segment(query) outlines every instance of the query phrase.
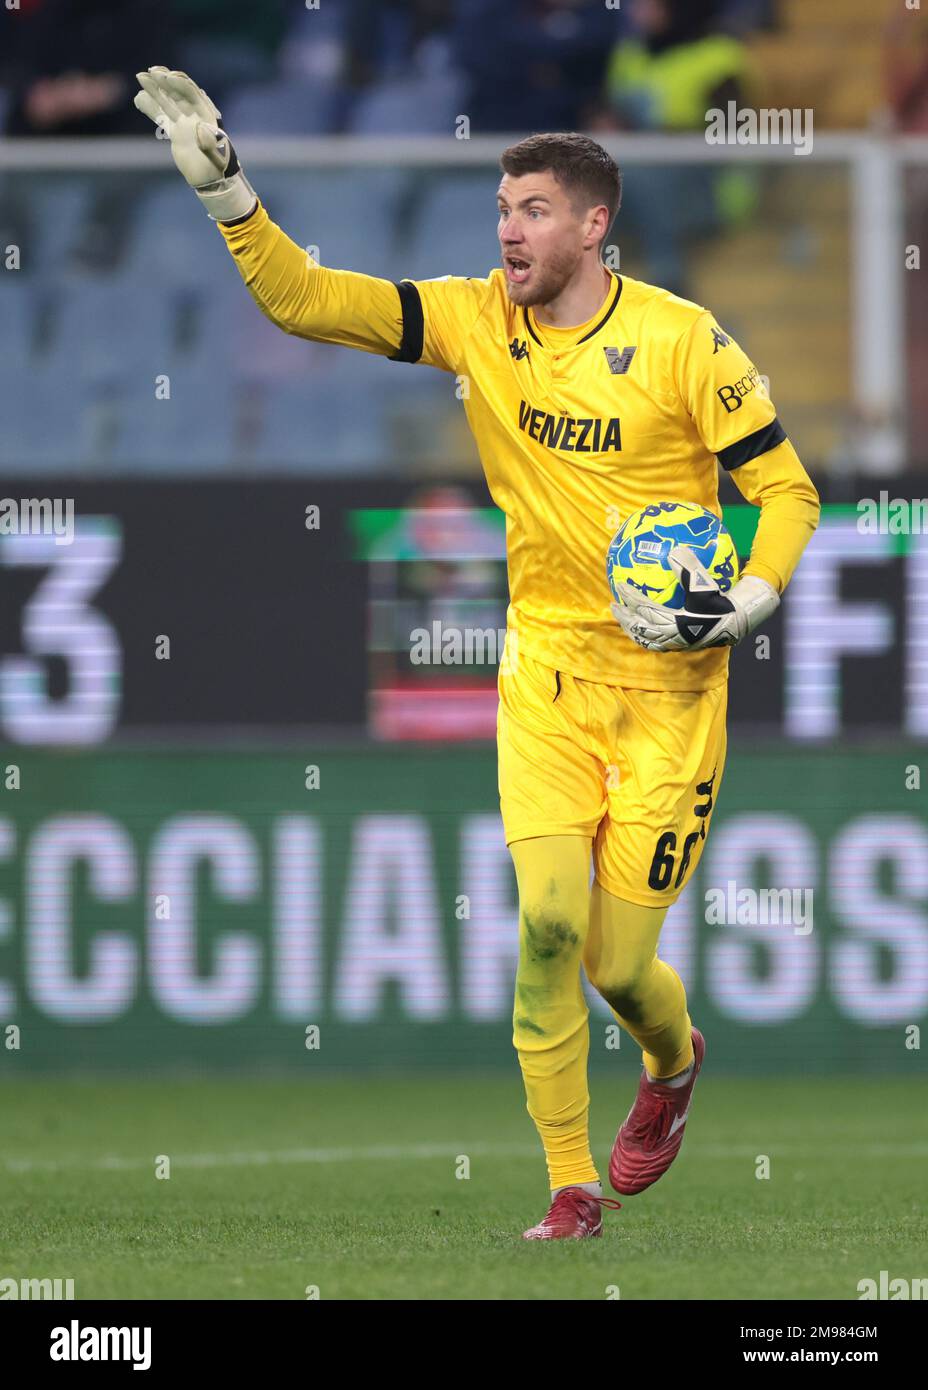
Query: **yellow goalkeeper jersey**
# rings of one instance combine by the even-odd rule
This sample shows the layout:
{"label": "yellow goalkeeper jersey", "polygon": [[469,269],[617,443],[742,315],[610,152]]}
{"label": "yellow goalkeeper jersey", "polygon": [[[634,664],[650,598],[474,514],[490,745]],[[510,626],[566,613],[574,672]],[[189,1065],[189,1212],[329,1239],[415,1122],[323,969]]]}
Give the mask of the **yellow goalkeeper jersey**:
{"label": "yellow goalkeeper jersey", "polygon": [[610,273],[603,303],[588,323],[567,329],[540,325],[532,310],[511,304],[501,269],[484,278],[391,281],[322,267],[275,225],[260,204],[250,218],[219,227],[259,308],[286,331],[311,339],[346,345],[408,363],[423,363],[455,374],[493,500],[505,514],[510,602],[506,626],[516,634],[516,650],[581,679],[641,689],[702,690],[726,679],[729,649],[652,653],[629,640],[611,615],[605,561],[609,540],[624,518],[644,505],[664,500],[690,501],[719,514],[718,465],[729,471],[745,498],[762,509],[747,572],[761,576],[782,592],[818,520],[818,495],[781,426],[757,368],[706,309],[647,283]]}

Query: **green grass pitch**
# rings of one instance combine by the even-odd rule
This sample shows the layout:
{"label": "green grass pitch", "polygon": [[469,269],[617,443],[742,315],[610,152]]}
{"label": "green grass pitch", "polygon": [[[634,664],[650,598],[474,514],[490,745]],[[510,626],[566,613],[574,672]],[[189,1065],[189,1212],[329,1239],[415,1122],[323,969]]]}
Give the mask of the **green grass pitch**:
{"label": "green grass pitch", "polygon": [[[700,1079],[681,1156],[660,1183],[607,1216],[602,1240],[524,1243],[520,1232],[543,1215],[548,1199],[543,1164],[515,1065],[512,1074],[274,1079],[93,1080],[17,1079],[1,1083],[0,1278],[74,1278],[76,1298],[303,1299],[314,1285],[321,1299],[607,1299],[750,1299],[855,1299],[862,1278],[922,1277],[928,1233],[924,1197],[928,1118],[919,1081],[800,1078],[793,1080]],[[632,1100],[632,1082],[596,1076],[592,1079],[594,1156],[605,1175],[611,1141]],[[169,1180],[154,1176],[159,1154],[171,1159]],[[755,1177],[758,1155],[770,1156],[770,1178]]]}

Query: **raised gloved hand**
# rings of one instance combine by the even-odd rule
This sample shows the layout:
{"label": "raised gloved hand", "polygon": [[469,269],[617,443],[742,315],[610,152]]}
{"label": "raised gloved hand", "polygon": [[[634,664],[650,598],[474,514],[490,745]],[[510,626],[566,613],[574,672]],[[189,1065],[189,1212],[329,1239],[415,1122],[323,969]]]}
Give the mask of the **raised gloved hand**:
{"label": "raised gloved hand", "polygon": [[627,635],[642,647],[657,651],[695,650],[735,645],[769,617],[779,605],[779,595],[772,585],[756,576],[745,575],[726,594],[721,591],[716,581],[705,569],[689,547],[681,545],[670,549],[667,559],[677,574],[686,596],[683,608],[672,610],[649,601],[625,580],[620,587],[621,602],[611,605],[613,614]]}
{"label": "raised gloved hand", "polygon": [[249,214],[257,204],[257,196],[242,171],[230,140],[219,124],[221,113],[207,95],[187,74],[162,67],[153,67],[136,75],[143,90],[135,96],[134,106],[168,134],[175,163],[188,184],[194,189],[210,216],[217,221],[231,221]]}

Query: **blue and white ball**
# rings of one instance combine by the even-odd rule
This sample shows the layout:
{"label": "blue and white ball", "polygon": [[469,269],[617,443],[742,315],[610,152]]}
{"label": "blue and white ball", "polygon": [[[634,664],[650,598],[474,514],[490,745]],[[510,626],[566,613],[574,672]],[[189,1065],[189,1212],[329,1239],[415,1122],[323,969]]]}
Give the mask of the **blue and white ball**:
{"label": "blue and white ball", "polygon": [[684,607],[684,591],[668,559],[669,551],[679,544],[689,547],[723,592],[727,592],[739,577],[738,559],[732,538],[718,516],[697,504],[665,501],[647,506],[629,516],[611,541],[607,554],[607,577],[614,600],[621,601],[620,590],[623,583],[629,583],[649,601],[672,610]]}

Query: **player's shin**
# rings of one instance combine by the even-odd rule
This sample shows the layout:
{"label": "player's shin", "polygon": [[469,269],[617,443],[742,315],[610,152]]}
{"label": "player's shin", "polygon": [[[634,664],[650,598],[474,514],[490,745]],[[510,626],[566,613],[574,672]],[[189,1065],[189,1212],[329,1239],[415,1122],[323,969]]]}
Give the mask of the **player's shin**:
{"label": "player's shin", "polygon": [[663,1079],[676,1076],[692,1063],[691,1023],[687,1010],[685,989],[676,970],[656,956],[658,938],[668,909],[647,907],[619,899],[596,881],[591,894],[590,926],[584,956],[584,968],[590,981],[611,1008],[617,1020],[641,1048],[645,1067],[650,1077]]}
{"label": "player's shin", "polygon": [[513,1017],[513,1041],[518,1053],[529,1109],[544,1147],[551,1190],[599,1181],[589,1148],[587,1065],[589,1045],[588,1012],[580,981],[580,961],[589,919],[589,841],[569,837],[540,837],[510,845],[516,870],[520,903],[520,946]]}
{"label": "player's shin", "polygon": [[513,1041],[517,1050],[525,1088],[527,1109],[534,1122],[544,1149],[551,1193],[563,1187],[598,1183],[599,1177],[591,1155],[589,1139],[589,1096],[587,1080],[589,1042],[588,1013],[583,1003],[575,1014],[575,1026],[563,1036],[545,1039],[541,1046],[538,1036],[527,1031],[515,1010]]}

